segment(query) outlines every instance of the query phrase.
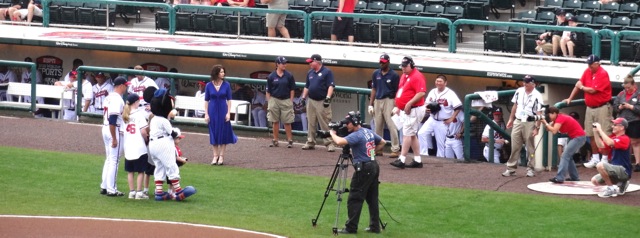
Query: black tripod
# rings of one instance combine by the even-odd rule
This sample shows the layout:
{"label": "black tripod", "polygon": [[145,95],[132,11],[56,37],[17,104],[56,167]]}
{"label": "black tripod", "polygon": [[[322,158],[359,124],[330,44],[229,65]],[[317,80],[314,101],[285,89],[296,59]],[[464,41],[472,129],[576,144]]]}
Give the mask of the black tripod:
{"label": "black tripod", "polygon": [[[325,192],[323,201],[317,215],[315,219],[312,219],[312,225],[316,227],[318,219],[323,208],[327,198],[332,191],[336,191],[338,205],[336,211],[336,216],[334,225],[332,230],[334,235],[337,235],[338,230],[337,226],[339,217],[340,207],[342,200],[342,194],[349,192],[346,184],[349,164],[353,158],[351,154],[349,145],[345,145],[342,150],[342,154],[340,154]],[[337,181],[337,186],[335,189],[333,188]]]}

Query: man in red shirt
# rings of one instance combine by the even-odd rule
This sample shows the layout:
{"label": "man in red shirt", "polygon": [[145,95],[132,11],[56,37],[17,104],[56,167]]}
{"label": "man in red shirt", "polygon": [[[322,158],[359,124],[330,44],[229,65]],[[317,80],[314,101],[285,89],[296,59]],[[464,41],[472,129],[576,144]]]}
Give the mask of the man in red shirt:
{"label": "man in red shirt", "polygon": [[406,166],[412,168],[422,168],[423,166],[419,153],[420,149],[417,134],[426,109],[424,106],[424,97],[426,93],[426,79],[419,70],[415,68],[415,64],[412,58],[407,56],[403,58],[401,65],[403,75],[401,76],[395,101],[396,106],[393,110],[393,113],[403,118],[403,127],[402,125],[403,139],[401,153],[397,160],[390,163],[392,165],[401,169],[405,168],[405,161],[410,147],[414,151],[414,161]]}
{"label": "man in red shirt", "polygon": [[[584,99],[587,107],[585,115],[584,127],[589,128],[594,123],[600,123],[607,134],[611,134],[612,107],[610,103],[612,96],[612,91],[610,79],[607,71],[601,67],[599,57],[595,55],[590,55],[587,59],[588,68],[584,72],[580,80],[576,84],[569,97],[563,101],[568,105],[580,89],[584,92]],[[592,130],[586,130],[586,135],[590,137],[591,145],[593,153],[590,162],[583,164],[588,168],[594,168],[596,164],[600,161],[600,154],[603,161],[607,160],[608,149],[601,150],[599,154],[595,152],[598,148],[593,138],[594,134]]]}
{"label": "man in red shirt", "polygon": [[[331,36],[331,41],[336,41],[339,39],[344,38],[345,34],[347,36],[348,42],[354,42],[354,38],[353,17],[342,17],[338,16],[334,21],[332,25]],[[353,13],[355,8],[356,0],[339,0],[338,8],[336,13]]]}
{"label": "man in red shirt", "polygon": [[572,157],[586,142],[586,136],[584,130],[576,120],[572,117],[564,114],[560,114],[558,108],[552,106],[548,108],[547,112],[551,125],[545,118],[541,119],[545,129],[553,134],[555,134],[559,132],[568,134],[569,141],[561,156],[560,162],[558,166],[558,170],[557,175],[549,180],[554,183],[563,183],[565,180],[565,175],[568,169],[571,181],[580,181],[576,166]]}

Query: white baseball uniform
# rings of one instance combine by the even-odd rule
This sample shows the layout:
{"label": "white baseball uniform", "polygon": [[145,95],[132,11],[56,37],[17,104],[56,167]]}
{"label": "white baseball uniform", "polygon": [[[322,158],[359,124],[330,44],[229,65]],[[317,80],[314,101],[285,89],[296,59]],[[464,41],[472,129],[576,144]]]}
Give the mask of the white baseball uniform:
{"label": "white baseball uniform", "polygon": [[126,160],[137,160],[143,155],[147,154],[148,150],[143,137],[142,138],[141,130],[146,129],[148,125],[146,119],[146,113],[143,108],[139,108],[134,111],[130,113],[129,122],[124,124],[125,126],[120,128],[123,132],[125,144],[124,145],[124,154]]}
{"label": "white baseball uniform", "polygon": [[431,139],[431,135],[435,136],[437,148],[437,157],[445,157],[445,144],[446,134],[448,127],[444,123],[444,121],[452,117],[455,109],[461,107],[462,103],[455,92],[446,87],[441,91],[436,88],[432,89],[427,96],[425,103],[426,104],[433,102],[437,102],[440,106],[441,110],[436,114],[431,114],[429,118],[420,129],[418,133],[418,137],[421,149],[420,154],[428,154],[428,149],[433,147]]}
{"label": "white baseball uniform", "polygon": [[[21,82],[24,83],[31,83],[31,71],[29,70],[23,70],[21,77]],[[36,74],[36,84],[42,84],[42,75],[40,71],[37,71]],[[23,96],[24,102],[30,103],[31,101],[31,97],[29,96]],[[41,97],[37,97],[36,100],[39,104],[43,104],[44,103],[44,99]]]}
{"label": "white baseball uniform", "polygon": [[[121,95],[117,93],[112,93],[105,99],[104,106],[104,110],[102,134],[106,153],[106,159],[103,168],[101,188],[106,189],[108,193],[113,193],[117,192],[116,178],[118,170],[119,158],[122,152],[124,142],[122,138],[120,127],[124,125],[122,114],[124,106],[124,102]],[[111,147],[112,143],[112,137],[110,131],[109,116],[114,115],[118,116],[116,123],[116,139],[118,143],[115,148]]]}
{"label": "white baseball uniform", "polygon": [[[1,73],[0,71],[0,84],[3,84],[11,82],[17,82],[17,78],[15,73],[13,71],[9,70],[8,69],[5,73]],[[8,94],[7,96],[7,91],[5,88],[4,90],[0,90],[0,100],[5,101],[12,101],[11,97]]]}
{"label": "white baseball uniform", "polygon": [[445,158],[456,158],[459,160],[464,160],[463,149],[463,142],[461,134],[463,126],[464,117],[464,113],[461,111],[453,121],[447,127],[445,143]]}
{"label": "white baseball uniform", "polygon": [[[487,161],[495,163],[500,163],[500,149],[502,149],[503,145],[504,144],[498,143],[494,143],[494,155],[493,159],[489,159],[489,151],[490,151],[488,142],[486,143],[483,150],[483,154],[484,156]],[[490,125],[486,125],[482,133],[482,138],[489,138]],[[504,139],[501,134],[496,131],[494,131],[493,138],[494,136],[494,141],[500,139]],[[498,124],[504,129],[506,128],[503,122]]]}
{"label": "white baseball uniform", "polygon": [[[205,93],[198,90],[195,94],[195,98],[201,99],[204,103]],[[196,117],[203,118],[205,114],[205,111],[203,110],[195,110],[194,115]]]}
{"label": "white baseball uniform", "polygon": [[144,90],[148,87],[154,87],[158,89],[159,88],[157,84],[150,78],[145,76],[143,80],[139,80],[137,77],[131,80],[127,91],[128,91],[129,94],[134,93],[138,94],[140,98],[140,106],[144,108],[148,103],[149,102],[144,101],[143,96]]}
{"label": "white baseball uniform", "polygon": [[[76,105],[77,91],[78,81],[73,81],[73,95],[72,99],[63,101],[63,107],[65,108],[63,116],[63,120],[77,120],[77,115],[75,109]],[[84,109],[85,104],[90,103],[93,98],[93,92],[91,83],[87,80],[83,80],[83,85],[81,96],[82,94],[82,102],[81,107],[82,105],[81,111],[83,107]]]}
{"label": "white baseball uniform", "polygon": [[171,180],[180,180],[179,169],[176,163],[176,151],[173,137],[171,135],[173,129],[168,119],[158,116],[154,116],[149,123],[149,135],[150,139],[149,146],[149,152],[150,156],[153,160],[156,167],[154,173],[154,181],[164,181],[167,177]]}
{"label": "white baseball uniform", "polygon": [[93,107],[92,112],[102,114],[104,113],[103,109],[105,104],[104,103],[105,100],[108,95],[113,92],[113,85],[111,81],[107,80],[101,85],[97,84],[93,85],[92,89],[93,93],[93,101],[92,105]]}

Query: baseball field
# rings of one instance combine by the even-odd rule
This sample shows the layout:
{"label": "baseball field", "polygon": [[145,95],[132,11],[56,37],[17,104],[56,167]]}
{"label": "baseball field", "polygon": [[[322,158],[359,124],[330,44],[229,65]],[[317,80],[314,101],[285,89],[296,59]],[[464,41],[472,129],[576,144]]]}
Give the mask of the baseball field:
{"label": "baseball field", "polygon": [[[337,154],[318,149],[308,156],[298,156],[300,149],[275,148],[268,152],[268,138],[243,138],[229,149],[225,166],[211,166],[206,164],[209,152],[204,135],[188,132],[183,151],[193,161],[181,168],[182,184],[195,186],[198,190],[197,194],[183,202],[158,202],[151,200],[130,200],[125,197],[114,198],[98,195],[98,189],[104,157],[100,152],[99,127],[90,125],[24,118],[19,119],[2,117],[3,131],[0,144],[1,174],[4,193],[0,201],[0,214],[99,217],[171,221],[239,228],[291,237],[329,237],[336,218],[337,203],[335,194],[331,192],[315,229],[310,222],[318,212]],[[381,173],[391,174],[383,177],[380,189],[380,199],[387,211],[381,209],[381,219],[389,225],[381,236],[390,237],[631,237],[640,233],[640,228],[635,224],[640,218],[640,210],[637,204],[638,194],[630,193],[622,197],[606,199],[578,199],[574,196],[543,195],[537,193],[500,190],[510,184],[498,175],[502,167],[490,167],[480,164],[474,165],[427,161],[424,170],[406,170],[406,183],[400,171],[393,170],[384,159]],[[491,170],[494,182],[466,176],[465,181],[451,187],[432,185],[424,181],[415,183],[410,177],[421,177],[417,174],[439,173],[439,179],[459,180],[469,168]],[[368,225],[366,207],[361,217],[359,237],[379,237],[361,230]],[[346,218],[346,198],[339,209],[338,228],[342,228]],[[117,179],[120,190],[126,191],[126,175],[122,168]],[[502,184],[496,189],[478,189],[470,184]],[[0,222],[0,237],[11,237],[11,227],[4,227]],[[37,232],[44,227],[32,227],[34,237],[45,237],[46,231]],[[542,172],[530,182],[539,182],[546,179],[550,172]],[[627,199],[636,201],[628,204],[612,203],[616,199]],[[33,137],[29,132],[46,137]],[[82,144],[87,144],[87,148],[79,148]],[[130,237],[145,237],[134,234]],[[17,136],[16,131],[25,132]],[[445,169],[449,172],[435,172]]]}

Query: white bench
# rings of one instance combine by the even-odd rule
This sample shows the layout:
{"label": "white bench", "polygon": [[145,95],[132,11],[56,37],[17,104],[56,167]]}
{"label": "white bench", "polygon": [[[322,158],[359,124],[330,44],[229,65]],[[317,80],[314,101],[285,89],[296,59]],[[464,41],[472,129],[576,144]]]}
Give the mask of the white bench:
{"label": "white bench", "polygon": [[[203,118],[196,117],[192,117],[188,116],[190,111],[203,110],[204,108],[204,99],[198,98],[191,96],[175,96],[175,108],[178,110],[185,110],[181,115],[177,115],[175,118],[176,121],[196,123],[205,123]],[[239,115],[248,115],[248,126],[251,122],[250,102],[241,100],[231,100],[231,108],[230,112],[234,115],[231,121],[232,124],[241,124],[239,120]]]}
{"label": "white bench", "polygon": [[[72,99],[73,95],[73,91],[65,91],[64,86],[59,86],[36,84],[36,97],[31,97],[31,83],[23,83],[12,82],[8,83],[7,94],[13,96],[18,96],[18,102],[8,101],[1,101],[0,106],[4,106],[30,109],[31,103],[25,102],[25,97],[30,97],[34,100],[39,97],[44,98],[49,98],[58,99],[59,103],[54,105],[52,104],[41,104],[36,102],[36,109],[47,109],[57,111],[63,111],[63,99]],[[58,113],[58,118],[62,119],[62,112]],[[52,112],[52,118],[54,115]]]}

